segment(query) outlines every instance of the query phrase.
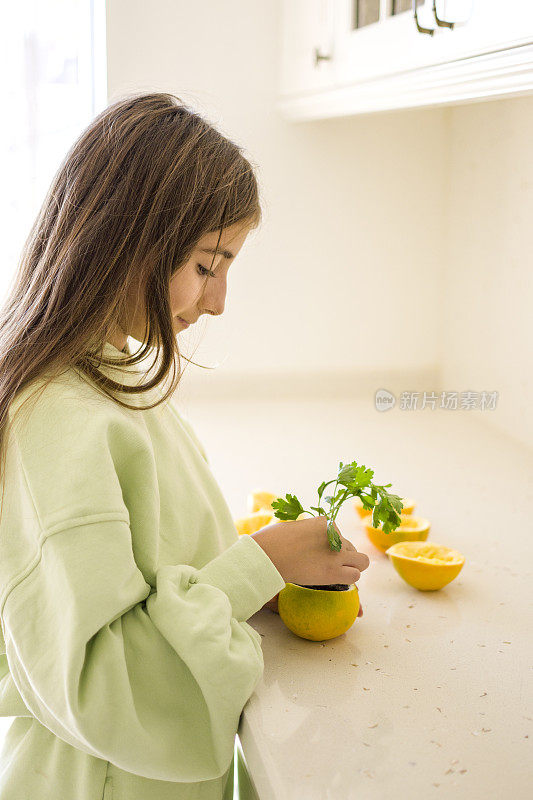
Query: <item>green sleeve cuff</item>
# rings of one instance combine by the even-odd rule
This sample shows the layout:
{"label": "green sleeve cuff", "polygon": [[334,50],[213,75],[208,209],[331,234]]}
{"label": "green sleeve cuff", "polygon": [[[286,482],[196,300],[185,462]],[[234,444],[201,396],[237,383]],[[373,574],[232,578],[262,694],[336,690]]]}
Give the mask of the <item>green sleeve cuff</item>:
{"label": "green sleeve cuff", "polygon": [[236,542],[196,572],[191,578],[192,583],[206,583],[221,589],[230,599],[234,617],[240,621],[246,620],[258,611],[268,601],[285,587],[285,581],[270,558],[252,536],[244,533]]}

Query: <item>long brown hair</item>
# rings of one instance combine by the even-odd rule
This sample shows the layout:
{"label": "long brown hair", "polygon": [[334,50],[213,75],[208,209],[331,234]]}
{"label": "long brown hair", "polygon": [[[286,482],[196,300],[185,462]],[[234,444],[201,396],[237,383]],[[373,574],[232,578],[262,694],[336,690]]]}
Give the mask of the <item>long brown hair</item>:
{"label": "long brown hair", "polygon": [[[56,174],[24,246],[16,272],[0,314],[0,455],[4,474],[10,405],[17,392],[45,373],[52,380],[71,366],[123,407],[145,410],[166,401],[176,388],[182,375],[180,356],[171,311],[169,286],[172,275],[185,265],[203,235],[222,230],[239,222],[251,230],[260,224],[261,214],[257,181],[251,163],[244,157],[242,149],[170,93],[142,93],[127,96],[112,103],[92,121],[68,152]],[[98,369],[99,365],[118,363],[91,350],[90,343],[103,345],[117,323],[126,331],[128,290],[133,286],[144,286],[146,327],[141,349],[120,361],[131,366],[155,351],[159,369],[148,382],[133,386],[112,380]],[[141,407],[127,404],[113,393],[145,393],[164,382],[172,368],[173,374],[169,389],[152,405]]]}

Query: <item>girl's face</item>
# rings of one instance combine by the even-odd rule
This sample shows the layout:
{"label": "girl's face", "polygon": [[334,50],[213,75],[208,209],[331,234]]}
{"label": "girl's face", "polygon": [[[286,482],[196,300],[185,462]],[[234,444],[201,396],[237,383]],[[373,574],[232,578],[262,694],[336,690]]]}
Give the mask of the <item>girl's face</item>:
{"label": "girl's face", "polygon": [[[208,234],[201,238],[190,258],[170,280],[170,300],[175,332],[180,332],[188,327],[186,323],[194,324],[202,314],[220,315],[224,311],[227,286],[227,275],[230,266],[240,250],[250,230],[240,222],[223,230],[216,255],[213,251],[217,244],[219,230]],[[126,333],[117,325],[115,330],[107,337],[107,341],[122,350],[127,342],[127,334],[141,342],[143,338],[145,326],[144,303],[142,309],[136,306]]]}
{"label": "girl's face", "polygon": [[208,234],[201,239],[191,257],[186,263],[173,277],[170,282],[170,303],[177,331],[185,329],[187,325],[195,323],[202,314],[220,315],[224,311],[227,286],[227,276],[230,265],[240,250],[249,232],[249,228],[242,229],[242,225],[236,224],[223,231],[216,254],[213,253],[217,243],[219,231]]}

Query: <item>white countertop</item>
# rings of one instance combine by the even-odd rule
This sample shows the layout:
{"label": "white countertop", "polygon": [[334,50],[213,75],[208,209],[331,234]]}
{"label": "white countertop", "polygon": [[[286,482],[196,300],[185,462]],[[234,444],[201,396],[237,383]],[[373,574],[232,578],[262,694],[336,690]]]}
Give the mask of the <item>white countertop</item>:
{"label": "white countertop", "polygon": [[186,410],[211,453],[212,466],[236,516],[245,512],[246,493],[252,488],[295,493],[307,508],[316,502],[316,486],[335,476],[339,461],[357,461],[375,469],[375,482],[392,484],[390,491],[418,500],[415,512],[431,520],[429,540],[458,549],[467,558],[460,574],[450,585],[436,592],[420,592],[402,581],[387,557],[369,542],[350,503],[346,503],[336,520],[343,534],[371,559],[357,584],[365,614],[344,635],[323,643],[299,639],[284,626],[279,616],[264,609],[248,620],[262,636],[265,674],[242,714],[239,735],[250,775],[260,800],[414,800],[430,798],[529,798],[533,779],[532,639],[530,635],[532,598],[533,454],[518,442],[491,428],[482,417],[486,412],[424,410],[376,412],[367,400],[324,400],[189,406]]}

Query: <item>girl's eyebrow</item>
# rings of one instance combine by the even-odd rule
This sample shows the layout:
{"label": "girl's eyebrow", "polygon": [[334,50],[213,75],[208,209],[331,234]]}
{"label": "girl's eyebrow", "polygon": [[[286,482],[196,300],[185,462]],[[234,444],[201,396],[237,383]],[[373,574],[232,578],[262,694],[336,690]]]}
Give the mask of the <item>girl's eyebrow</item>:
{"label": "girl's eyebrow", "polygon": [[222,253],[223,257],[228,260],[234,258],[234,254],[227,250],[218,250],[215,248],[201,248],[201,252],[216,254],[218,253]]}

